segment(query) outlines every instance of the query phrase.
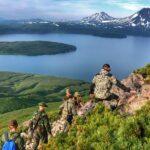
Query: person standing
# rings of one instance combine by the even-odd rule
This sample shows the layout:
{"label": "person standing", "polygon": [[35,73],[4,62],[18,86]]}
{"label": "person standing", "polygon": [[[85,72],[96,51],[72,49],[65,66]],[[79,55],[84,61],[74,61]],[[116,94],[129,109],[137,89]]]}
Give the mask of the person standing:
{"label": "person standing", "polygon": [[50,122],[48,116],[46,112],[46,108],[49,107],[45,104],[47,103],[42,102],[40,103],[39,104],[39,108],[37,112],[33,115],[33,117],[30,122],[30,128],[29,128],[31,133],[30,133],[32,138],[33,144],[32,149],[35,150],[39,147],[38,146],[44,143],[44,144],[48,143],[48,135],[51,135],[51,127]]}

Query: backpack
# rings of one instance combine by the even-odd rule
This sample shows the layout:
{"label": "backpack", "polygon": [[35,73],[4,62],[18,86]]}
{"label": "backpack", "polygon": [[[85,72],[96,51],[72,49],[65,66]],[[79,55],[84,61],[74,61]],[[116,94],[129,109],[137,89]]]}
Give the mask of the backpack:
{"label": "backpack", "polygon": [[95,87],[94,93],[96,98],[102,99],[106,99],[107,98],[107,94],[109,93],[112,86],[112,83],[110,79],[109,75],[105,75],[101,74],[96,76]]}
{"label": "backpack", "polygon": [[69,110],[68,105],[68,100],[67,102],[67,111],[68,115],[67,113],[67,119],[66,117],[67,122],[71,125],[72,124],[73,116],[72,111]]}
{"label": "backpack", "polygon": [[9,139],[8,131],[7,133],[6,131],[4,135],[5,139],[5,142],[2,148],[2,150],[17,150],[17,147],[15,141],[16,140],[18,136],[13,139]]}

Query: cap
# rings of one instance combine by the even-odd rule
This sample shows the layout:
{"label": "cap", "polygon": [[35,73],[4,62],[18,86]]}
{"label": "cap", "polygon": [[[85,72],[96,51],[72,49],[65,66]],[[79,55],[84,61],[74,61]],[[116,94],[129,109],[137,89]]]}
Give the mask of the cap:
{"label": "cap", "polygon": [[48,107],[48,105],[44,102],[42,102],[37,105],[44,107]]}
{"label": "cap", "polygon": [[108,67],[106,68],[110,68],[110,65],[109,64],[105,64],[104,63],[103,68]]}

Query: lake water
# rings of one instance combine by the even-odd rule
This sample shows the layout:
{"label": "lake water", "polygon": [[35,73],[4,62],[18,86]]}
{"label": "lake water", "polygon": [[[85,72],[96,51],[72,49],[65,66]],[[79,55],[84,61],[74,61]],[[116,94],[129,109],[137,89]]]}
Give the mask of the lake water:
{"label": "lake water", "polygon": [[27,73],[31,73],[49,75],[61,77],[67,77],[75,79],[81,79],[86,81],[90,81],[95,73],[99,72],[99,71],[103,63],[109,63],[112,67],[112,73],[120,79],[125,77],[129,74],[135,69],[141,67],[150,62],[150,38],[142,37],[134,37],[130,36],[125,39],[120,39],[104,38],[87,35],[67,34],[11,34],[7,35],[0,35],[0,41],[32,41],[36,40],[61,42],[74,45],[77,47],[77,51],[65,54],[38,56],[22,56],[4,55],[0,55],[0,71],[7,71]]}

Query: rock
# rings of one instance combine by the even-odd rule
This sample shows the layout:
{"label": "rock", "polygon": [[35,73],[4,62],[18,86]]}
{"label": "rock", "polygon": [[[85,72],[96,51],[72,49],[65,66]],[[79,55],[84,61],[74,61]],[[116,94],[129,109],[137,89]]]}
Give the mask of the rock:
{"label": "rock", "polygon": [[60,119],[54,122],[53,122],[52,126],[52,130],[51,131],[53,136],[56,136],[57,134],[62,132],[65,131],[67,124],[66,120],[65,120],[62,118],[60,118]]}
{"label": "rock", "polygon": [[132,88],[130,89],[136,91],[133,93],[127,93],[123,91],[117,87],[113,87],[112,92],[116,94],[120,97],[119,104],[120,109],[121,113],[126,113],[133,114],[143,106],[149,101],[150,101],[150,84],[146,84],[144,83],[144,79],[141,75],[137,74],[131,74],[130,76],[123,80],[122,79],[122,83],[126,86]]}
{"label": "rock", "polygon": [[82,116],[86,114],[92,110],[94,108],[95,104],[93,101],[94,100],[91,100],[86,103],[85,104],[85,105],[80,108],[77,112],[78,116]]}

